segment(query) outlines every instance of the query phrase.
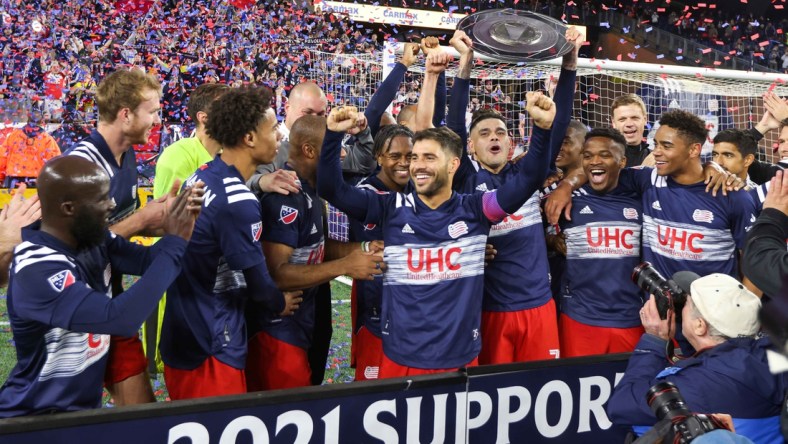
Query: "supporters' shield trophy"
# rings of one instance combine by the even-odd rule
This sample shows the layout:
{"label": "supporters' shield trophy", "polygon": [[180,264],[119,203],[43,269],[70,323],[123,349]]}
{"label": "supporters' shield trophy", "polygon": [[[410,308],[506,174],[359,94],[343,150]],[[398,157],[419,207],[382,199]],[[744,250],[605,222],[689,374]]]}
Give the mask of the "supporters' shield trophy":
{"label": "supporters' shield trophy", "polygon": [[510,9],[483,11],[467,16],[458,23],[458,29],[463,31],[474,41],[474,50],[493,59],[513,63],[533,63],[548,60],[562,56],[572,50],[573,45],[565,40],[566,25],[553,18],[533,12]]}

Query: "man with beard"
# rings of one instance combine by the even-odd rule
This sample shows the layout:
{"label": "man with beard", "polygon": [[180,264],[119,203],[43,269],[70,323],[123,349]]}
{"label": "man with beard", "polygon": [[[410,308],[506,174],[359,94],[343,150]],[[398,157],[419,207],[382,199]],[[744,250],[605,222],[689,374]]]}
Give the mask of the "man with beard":
{"label": "man with beard", "polygon": [[387,265],[384,281],[381,319],[384,354],[379,373],[381,378],[441,372],[476,364],[481,346],[480,332],[486,239],[492,223],[500,222],[508,214],[515,212],[543,182],[549,165],[549,131],[556,113],[554,102],[540,93],[529,92],[527,109],[535,123],[530,151],[519,172],[496,191],[471,194],[459,194],[452,191],[452,180],[460,165],[463,150],[461,138],[446,127],[416,132],[409,170],[415,192],[382,194],[352,187],[342,182],[339,155],[342,132],[355,129],[363,124],[363,118],[352,108],[333,109],[327,121],[328,128],[318,169],[318,190],[330,202],[364,224],[383,224],[384,254]]}
{"label": "man with beard", "polygon": [[[8,308],[18,360],[7,381],[0,390],[0,417],[6,417],[100,408],[110,335],[132,335],[154,307],[163,292],[179,273],[181,260],[192,232],[200,202],[187,187],[174,201],[163,221],[165,236],[152,249],[133,244],[106,230],[115,207],[111,197],[109,177],[95,164],[72,155],[51,160],[39,175],[38,192],[42,209],[42,221],[23,229],[23,242],[16,248],[10,277]],[[143,276],[129,290],[114,298],[110,298],[110,265],[119,272]]]}
{"label": "man with beard", "polygon": [[[115,71],[100,82],[96,95],[99,117],[97,127],[89,136],[64,154],[82,157],[95,163],[110,177],[110,195],[115,205],[110,218],[110,228],[112,232],[127,239],[142,232],[151,232],[161,227],[166,198],[152,201],[139,211],[134,212],[138,207],[136,158],[132,146],[146,143],[153,127],[160,124],[160,108],[161,86],[157,79],[137,69]],[[138,335],[135,331],[129,338],[113,337],[105,382],[117,405],[127,405],[155,401],[146,371],[147,362]],[[118,295],[123,291],[121,274],[113,273],[112,284],[112,295]]]}

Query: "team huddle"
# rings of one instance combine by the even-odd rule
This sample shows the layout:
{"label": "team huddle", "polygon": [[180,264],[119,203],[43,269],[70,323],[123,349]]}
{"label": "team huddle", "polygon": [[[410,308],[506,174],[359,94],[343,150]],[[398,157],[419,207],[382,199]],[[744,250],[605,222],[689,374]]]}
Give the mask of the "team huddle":
{"label": "team huddle", "polygon": [[[555,93],[527,92],[526,111],[533,125],[526,155],[511,160],[512,144],[506,119],[494,110],[478,110],[466,127],[473,53],[471,40],[459,30],[449,42],[460,55],[447,106],[446,70],[452,58],[429,37],[419,45],[406,43],[402,57],[361,112],[352,107],[335,107],[326,116],[327,98],[315,83],[302,83],[291,89],[283,125],[278,124],[268,89],[207,84],[194,89],[188,106],[196,134],[165,149],[158,162],[153,201],[138,210],[133,144],[144,143],[158,120],[161,84],[140,70],[118,71],[103,79],[96,94],[100,121],[91,135],[46,165],[38,180],[42,219],[24,229],[10,266],[8,306],[19,361],[0,392],[0,418],[99,407],[103,382],[120,405],[154,401],[145,367],[158,349],[170,398],[176,400],[304,386],[320,382],[327,357],[320,325],[326,315],[327,283],[343,274],[354,279],[353,355],[357,380],[446,372],[469,366],[632,351],[642,336],[641,309],[649,297],[630,278],[633,269],[645,259],[665,276],[688,269],[702,275],[722,273],[741,279],[738,254],[768,192],[768,186],[753,184],[751,192],[730,185],[741,172],[701,161],[701,148],[709,136],[703,120],[683,110],[668,111],[661,117],[650,157],[642,145],[644,107],[637,97],[627,96],[615,101],[611,128],[588,128],[572,119],[578,51],[584,39],[571,27],[565,36],[575,49],[564,57]],[[395,119],[385,111],[419,52],[425,53],[425,71],[418,104],[404,108]],[[325,201],[347,215],[351,224],[349,243],[326,238]],[[158,346],[145,355],[136,331],[160,303]],[[731,129],[716,135],[714,148],[732,145],[742,158],[750,155],[752,134]],[[124,240],[138,234],[163,236],[152,248],[137,246]],[[773,117],[762,122],[788,143],[788,129]],[[142,276],[124,292],[121,280],[123,274]],[[693,347],[677,335],[682,352],[690,355]]]}

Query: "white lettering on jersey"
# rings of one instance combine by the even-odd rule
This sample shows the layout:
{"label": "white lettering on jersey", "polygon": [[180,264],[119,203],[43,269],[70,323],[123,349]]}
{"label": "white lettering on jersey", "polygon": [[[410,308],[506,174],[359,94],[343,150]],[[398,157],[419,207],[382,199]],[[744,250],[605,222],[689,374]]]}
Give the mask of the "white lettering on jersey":
{"label": "white lettering on jersey", "polygon": [[205,191],[203,197],[204,206],[207,208],[210,204],[216,197],[216,194],[212,192],[209,188],[205,187]]}
{"label": "white lettering on jersey", "polygon": [[699,261],[725,261],[730,259],[735,251],[735,242],[732,235],[728,229],[718,229],[663,220],[644,215],[643,222],[644,246],[650,248],[656,254],[673,259]]}
{"label": "white lettering on jersey", "polygon": [[568,228],[564,232],[566,236],[567,258],[575,259],[614,258],[639,256],[640,252],[641,230],[640,224],[624,222],[595,222],[581,226]]}
{"label": "white lettering on jersey", "polygon": [[484,273],[484,255],[486,243],[486,235],[476,235],[448,241],[437,244],[410,244],[390,246],[386,246],[384,250],[384,259],[388,267],[384,277],[384,285],[433,285],[446,280],[453,280],[480,275]]}
{"label": "white lettering on jersey", "polygon": [[70,377],[80,374],[87,368],[100,360],[108,352],[110,335],[71,332],[61,328],[54,328],[45,333],[47,356],[38,379],[42,382],[53,378]]}
{"label": "white lettering on jersey", "polygon": [[539,209],[539,194],[535,193],[529,200],[514,213],[507,216],[500,222],[491,226],[490,237],[497,237],[502,236],[517,230],[542,223],[541,215]]}

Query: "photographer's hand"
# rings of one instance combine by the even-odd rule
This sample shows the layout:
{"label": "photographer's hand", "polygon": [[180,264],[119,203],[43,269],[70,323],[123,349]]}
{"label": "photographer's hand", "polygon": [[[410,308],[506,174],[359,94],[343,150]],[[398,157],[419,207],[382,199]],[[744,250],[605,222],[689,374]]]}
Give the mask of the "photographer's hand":
{"label": "photographer's hand", "polygon": [[655,297],[651,294],[648,300],[644,305],[640,312],[640,316],[642,324],[646,333],[659,337],[665,340],[670,340],[675,331],[675,319],[673,311],[669,309],[667,319],[661,320],[657,309]]}

